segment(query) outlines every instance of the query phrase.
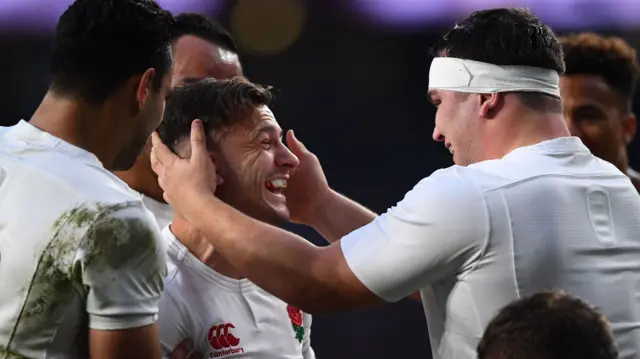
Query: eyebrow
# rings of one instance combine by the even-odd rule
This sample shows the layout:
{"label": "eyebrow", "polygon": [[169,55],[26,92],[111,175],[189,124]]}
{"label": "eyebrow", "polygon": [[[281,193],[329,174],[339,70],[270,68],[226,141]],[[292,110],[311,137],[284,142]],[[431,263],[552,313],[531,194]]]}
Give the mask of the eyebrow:
{"label": "eyebrow", "polygon": [[262,125],[258,128],[255,131],[255,137],[259,137],[260,135],[264,133],[274,132],[280,137],[284,136],[283,135],[283,131],[282,129],[271,124],[265,124],[267,125]]}
{"label": "eyebrow", "polygon": [[571,112],[590,111],[594,111],[603,114],[606,112],[602,107],[592,103],[582,103],[582,104],[575,105]]}

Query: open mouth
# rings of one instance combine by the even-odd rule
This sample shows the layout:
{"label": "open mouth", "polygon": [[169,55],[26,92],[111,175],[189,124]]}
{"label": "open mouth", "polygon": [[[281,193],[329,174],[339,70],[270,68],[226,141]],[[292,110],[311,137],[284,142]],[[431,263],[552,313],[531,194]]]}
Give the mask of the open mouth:
{"label": "open mouth", "polygon": [[283,179],[272,179],[274,180],[270,180],[265,183],[265,187],[271,192],[275,194],[283,194],[284,191],[287,187],[287,180]]}

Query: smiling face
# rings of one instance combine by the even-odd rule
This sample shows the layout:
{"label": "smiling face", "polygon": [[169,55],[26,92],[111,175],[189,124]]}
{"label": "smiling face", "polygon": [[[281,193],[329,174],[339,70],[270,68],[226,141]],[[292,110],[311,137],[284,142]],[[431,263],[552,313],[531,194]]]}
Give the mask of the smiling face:
{"label": "smiling face", "polygon": [[289,220],[289,211],[286,204],[286,198],[283,192],[291,171],[299,165],[298,159],[285,145],[282,141],[282,131],[270,109],[263,105],[246,114],[246,118],[215,136],[214,145],[211,155],[219,174],[225,181],[216,191],[216,196],[228,204],[248,215],[259,220],[276,225]]}

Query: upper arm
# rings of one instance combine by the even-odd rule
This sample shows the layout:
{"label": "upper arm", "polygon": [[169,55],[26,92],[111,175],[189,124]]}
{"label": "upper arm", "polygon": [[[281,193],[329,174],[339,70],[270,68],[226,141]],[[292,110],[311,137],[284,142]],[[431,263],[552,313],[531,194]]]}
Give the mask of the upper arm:
{"label": "upper arm", "polygon": [[380,297],[388,301],[396,301],[409,295],[429,284],[460,272],[475,258],[479,255],[488,235],[488,220],[483,193],[460,177],[447,174],[423,180],[394,207],[367,225],[342,238],[341,245],[345,260],[353,274],[365,286]]}
{"label": "upper arm", "polygon": [[[88,229],[79,247],[76,262],[79,278],[86,297],[86,310],[89,320],[89,327],[92,331],[91,346],[111,348],[113,354],[124,348],[118,348],[119,344],[135,343],[141,349],[147,350],[141,357],[159,357],[159,343],[156,322],[158,310],[158,304],[163,287],[163,280],[166,270],[165,253],[156,224],[140,203],[132,202],[103,208],[102,212]],[[102,343],[103,339],[110,342],[106,344]],[[92,347],[91,352],[98,350]]]}
{"label": "upper arm", "polygon": [[180,299],[174,297],[169,286],[160,300],[158,324],[160,335],[160,340],[164,357],[168,357],[171,352],[176,348],[179,343],[186,339],[190,339],[192,342],[197,343],[197,341],[189,331],[187,323],[189,316],[187,308],[180,304]]}
{"label": "upper arm", "polygon": [[158,327],[156,323],[149,325],[132,329],[118,330],[98,330],[90,329],[89,334],[90,358],[93,359],[157,359],[161,358],[161,354],[158,331]]}

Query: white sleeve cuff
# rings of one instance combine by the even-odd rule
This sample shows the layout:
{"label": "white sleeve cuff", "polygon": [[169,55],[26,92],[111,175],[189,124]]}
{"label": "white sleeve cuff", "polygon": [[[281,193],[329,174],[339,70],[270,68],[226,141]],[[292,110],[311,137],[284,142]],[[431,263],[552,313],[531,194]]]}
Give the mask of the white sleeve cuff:
{"label": "white sleeve cuff", "polygon": [[152,315],[127,316],[109,317],[94,315],[89,315],[89,328],[96,330],[102,330],[106,331],[113,330],[124,330],[138,328],[153,324],[157,321],[158,315],[154,314]]}

